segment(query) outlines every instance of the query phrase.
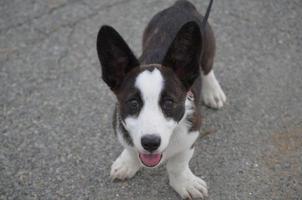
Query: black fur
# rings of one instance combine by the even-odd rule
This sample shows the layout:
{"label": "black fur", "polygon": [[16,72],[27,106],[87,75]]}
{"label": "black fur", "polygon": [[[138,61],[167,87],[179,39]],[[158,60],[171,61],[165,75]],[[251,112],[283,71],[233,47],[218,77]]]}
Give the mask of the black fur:
{"label": "black fur", "polygon": [[195,80],[200,74],[200,69],[199,64],[201,49],[201,39],[200,35],[201,35],[199,27],[197,23],[193,21],[190,21],[182,26],[169,48],[167,53],[162,62],[163,66],[172,68],[187,90],[189,90]]}
{"label": "black fur", "polygon": [[[212,4],[211,0],[204,18],[202,17],[191,3],[185,0],[180,0],[170,7],[156,14],[148,25],[144,32],[143,41],[143,53],[138,61],[126,43],[118,33],[111,26],[102,26],[98,34],[97,43],[97,48],[98,54],[102,67],[102,78],[116,95],[119,103],[117,114],[120,120],[124,119],[129,115],[138,115],[143,106],[143,103],[137,90],[134,85],[137,75],[144,70],[151,70],[155,67],[159,69],[164,77],[165,83],[159,104],[162,109],[165,116],[178,121],[183,117],[184,111],[184,104],[187,92],[191,90],[194,95],[195,112],[187,119],[192,125],[191,130],[199,130],[201,123],[201,117],[199,104],[201,88],[200,66],[204,74],[206,74],[211,71],[215,52],[215,42],[212,30],[207,21]],[[131,144],[131,137],[123,125],[120,129],[126,141]],[[139,104],[138,108],[133,113],[131,110],[132,103],[129,104],[129,100],[137,100]],[[172,109],[166,109],[166,99],[173,100]],[[145,67],[149,65],[152,67]]]}
{"label": "black fur", "polygon": [[106,25],[102,26],[98,34],[97,41],[97,50],[99,58],[102,68],[102,77],[103,79],[111,89],[111,90],[115,91],[118,89],[126,74],[134,68],[139,66],[139,63],[135,56],[126,43],[118,33],[111,27]]}
{"label": "black fur", "polygon": [[116,105],[114,110],[113,121],[112,125],[113,125],[115,135],[119,134],[117,132],[118,129],[121,134],[124,140],[128,145],[133,146],[133,141],[129,133],[125,128],[122,123],[122,118],[121,120],[120,115],[118,111],[119,109],[118,110],[118,105]]}

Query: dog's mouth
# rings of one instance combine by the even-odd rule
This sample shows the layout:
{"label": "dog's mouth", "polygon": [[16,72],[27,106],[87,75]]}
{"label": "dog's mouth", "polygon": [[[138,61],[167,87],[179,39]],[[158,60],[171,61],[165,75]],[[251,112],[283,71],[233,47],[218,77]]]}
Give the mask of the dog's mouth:
{"label": "dog's mouth", "polygon": [[139,157],[141,161],[145,166],[149,167],[153,167],[157,166],[160,162],[162,158],[162,154],[149,154],[139,153]]}

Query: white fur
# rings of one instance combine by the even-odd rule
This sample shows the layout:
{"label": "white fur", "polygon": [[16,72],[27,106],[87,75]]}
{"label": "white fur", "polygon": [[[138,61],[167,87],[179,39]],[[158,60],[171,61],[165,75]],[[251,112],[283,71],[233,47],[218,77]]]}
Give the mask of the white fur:
{"label": "white fur", "polygon": [[[131,136],[134,144],[134,149],[139,152],[145,152],[141,144],[141,137],[146,134],[158,134],[161,138],[161,144],[158,150],[159,153],[163,153],[162,161],[166,160],[178,153],[190,148],[198,137],[199,131],[189,132],[190,126],[186,120],[186,116],[193,113],[194,107],[193,99],[187,98],[185,102],[185,113],[181,121],[177,123],[172,119],[166,119],[158,103],[159,102],[160,94],[163,88],[163,77],[158,69],[154,69],[152,72],[145,70],[137,78],[135,85],[141,92],[144,103],[144,105],[138,117],[129,117],[125,119],[124,125]],[[118,135],[119,139],[126,148],[132,148],[127,146],[120,133]]]}
{"label": "white fur", "polygon": [[194,151],[191,147],[198,137],[199,135],[199,131],[194,131],[190,132],[190,124],[186,121],[186,117],[194,112],[194,105],[192,97],[187,97],[185,104],[185,113],[181,121],[178,123],[171,119],[166,119],[159,105],[159,101],[164,82],[162,75],[158,69],[154,69],[152,72],[148,71],[143,71],[136,79],[135,85],[139,90],[142,96],[144,103],[143,107],[138,117],[127,117],[123,124],[131,136],[135,147],[128,146],[119,132],[118,134],[119,140],[126,148],[112,165],[111,172],[111,177],[114,179],[121,179],[132,178],[142,165],[139,160],[138,155],[139,152],[145,152],[141,144],[141,137],[146,134],[158,134],[161,138],[161,145],[157,151],[162,154],[162,158],[161,163],[167,160],[167,169],[169,176],[170,185],[176,190],[182,198],[202,198],[206,197],[208,193],[206,183],[192,173],[189,167],[189,163]]}
{"label": "white fur", "polygon": [[204,103],[208,106],[214,108],[218,109],[223,107],[223,106],[226,101],[226,97],[219,83],[216,78],[214,73],[212,69],[207,75],[203,75],[203,72],[202,75],[202,95]]}
{"label": "white fur", "polygon": [[160,95],[163,88],[164,82],[163,78],[160,71],[157,68],[152,71],[145,70],[137,76],[136,80],[135,85],[139,90],[142,96],[144,104],[137,118],[131,116],[124,119],[125,123],[123,124],[131,136],[133,140],[135,146],[139,152],[145,152],[141,144],[141,139],[144,135],[151,134],[158,134],[161,138],[161,142],[160,146],[157,151],[161,153],[163,151],[167,148],[170,138],[177,124],[173,119],[166,119],[159,105]]}
{"label": "white fur", "polygon": [[172,188],[174,188],[176,192],[178,192],[181,197],[185,199],[199,198],[203,198],[208,196],[208,192],[206,183],[200,178],[194,175],[191,171],[189,167],[189,162],[193,154],[194,150],[193,149],[189,149],[187,150],[182,152],[169,159],[167,165],[167,169],[169,176],[169,182]]}
{"label": "white fur", "polygon": [[197,131],[189,132],[189,128],[187,123],[184,121],[183,120],[175,130],[171,138],[167,149],[164,153],[164,159],[167,160],[172,157],[179,153],[184,151],[190,148],[199,136],[199,131]]}
{"label": "white fur", "polygon": [[111,170],[110,175],[113,180],[116,179],[124,180],[125,179],[133,177],[137,171],[138,171],[141,166],[140,162],[137,157],[135,152],[132,152],[132,151],[128,149],[124,149],[124,150],[120,155],[115,161],[111,167]]}
{"label": "white fur", "polygon": [[166,160],[175,155],[190,148],[199,136],[199,131],[194,131],[190,132],[189,128],[190,129],[191,125],[186,119],[187,115],[193,114],[195,108],[194,105],[194,98],[187,96],[185,103],[185,113],[182,119],[174,130],[169,142],[168,148],[167,148],[165,153],[164,154],[164,159],[167,159]]}

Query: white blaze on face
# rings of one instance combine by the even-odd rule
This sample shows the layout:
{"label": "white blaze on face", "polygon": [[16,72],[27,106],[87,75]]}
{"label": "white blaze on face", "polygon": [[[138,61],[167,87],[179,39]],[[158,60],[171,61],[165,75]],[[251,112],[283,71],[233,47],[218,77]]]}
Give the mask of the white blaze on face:
{"label": "white blaze on face", "polygon": [[141,137],[148,134],[155,134],[161,137],[161,144],[158,150],[159,152],[164,150],[167,146],[169,142],[172,133],[177,124],[174,120],[165,118],[159,104],[160,96],[164,86],[164,80],[160,71],[156,68],[152,71],[145,70],[138,75],[136,79],[135,86],[140,92],[143,103],[143,106],[138,116],[136,117],[127,117],[125,120],[125,127],[130,134],[133,140],[135,147],[141,152],[143,152],[143,148],[141,144]]}

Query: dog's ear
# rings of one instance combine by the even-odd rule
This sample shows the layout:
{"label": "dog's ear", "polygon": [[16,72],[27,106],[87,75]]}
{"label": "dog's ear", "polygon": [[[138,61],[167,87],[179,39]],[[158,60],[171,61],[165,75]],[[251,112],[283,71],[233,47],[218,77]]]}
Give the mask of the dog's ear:
{"label": "dog's ear", "polygon": [[164,66],[172,68],[187,90],[189,90],[195,80],[199,75],[200,71],[199,62],[200,62],[201,44],[201,36],[200,29],[197,23],[192,21],[183,25],[177,34],[170,46],[167,53],[164,58],[162,64]]}
{"label": "dog's ear", "polygon": [[97,38],[97,49],[98,55],[102,68],[102,77],[103,79],[113,92],[114,92],[118,89],[127,73],[134,68],[139,66],[139,63],[137,59],[126,43],[116,30],[109,26],[105,25],[100,28]]}

